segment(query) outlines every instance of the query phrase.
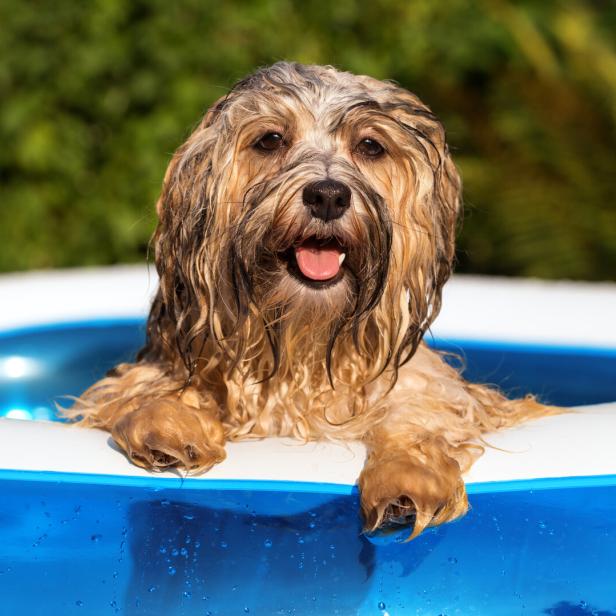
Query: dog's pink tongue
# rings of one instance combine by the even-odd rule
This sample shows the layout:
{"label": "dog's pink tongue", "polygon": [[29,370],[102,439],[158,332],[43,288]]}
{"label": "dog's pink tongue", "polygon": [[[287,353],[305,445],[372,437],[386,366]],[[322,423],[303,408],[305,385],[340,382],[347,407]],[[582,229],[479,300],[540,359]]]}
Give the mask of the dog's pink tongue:
{"label": "dog's pink tongue", "polygon": [[308,278],[319,281],[331,279],[339,272],[340,266],[340,257],[342,250],[336,245],[319,246],[315,243],[311,242],[307,242],[295,249],[295,254],[298,265],[303,275]]}

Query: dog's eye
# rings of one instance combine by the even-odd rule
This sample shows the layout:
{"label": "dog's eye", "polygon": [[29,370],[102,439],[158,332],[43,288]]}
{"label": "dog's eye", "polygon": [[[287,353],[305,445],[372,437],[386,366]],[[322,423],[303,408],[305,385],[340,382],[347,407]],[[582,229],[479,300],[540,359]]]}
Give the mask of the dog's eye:
{"label": "dog's eye", "polygon": [[356,151],[363,156],[370,158],[376,158],[381,156],[385,151],[383,147],[380,143],[373,139],[369,138],[365,138],[360,141],[356,147]]}
{"label": "dog's eye", "polygon": [[284,144],[284,140],[283,136],[279,133],[271,132],[264,135],[256,142],[254,147],[262,151],[267,152],[272,152],[281,148]]}

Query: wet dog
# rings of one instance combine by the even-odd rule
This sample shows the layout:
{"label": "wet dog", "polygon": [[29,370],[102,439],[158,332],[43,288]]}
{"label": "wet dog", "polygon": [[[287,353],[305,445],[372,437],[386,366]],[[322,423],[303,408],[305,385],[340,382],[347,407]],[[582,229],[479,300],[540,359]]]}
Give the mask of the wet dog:
{"label": "wet dog", "polygon": [[462,475],[482,452],[478,439],[482,434],[549,411],[532,398],[511,401],[489,387],[468,383],[438,354],[421,341],[440,309],[442,288],[451,273],[457,219],[460,213],[460,180],[447,148],[443,126],[423,102],[397,85],[324,67],[281,62],[248,76],[213,106],[170,162],[157,208],[160,221],[153,240],[160,286],[149,317],[146,343],[135,363],[120,365],[88,390],[68,414],[86,425],[108,430],[134,463],[154,470],[176,465],[195,472],[205,471],[225,457],[224,442],[283,435],[303,439],[359,439],[366,443],[369,455],[359,481],[366,529],[400,523],[413,524],[412,537],[428,526],[452,520],[467,511],[467,501]]}

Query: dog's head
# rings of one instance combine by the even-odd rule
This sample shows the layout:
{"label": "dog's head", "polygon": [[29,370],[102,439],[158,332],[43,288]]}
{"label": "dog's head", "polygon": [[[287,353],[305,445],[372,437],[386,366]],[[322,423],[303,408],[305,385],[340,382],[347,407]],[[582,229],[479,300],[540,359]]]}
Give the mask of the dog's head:
{"label": "dog's head", "polygon": [[454,251],[454,237],[461,184],[449,155],[442,126],[420,99],[396,85],[319,66],[279,63],[245,78],[212,107],[185,144],[178,149],[168,169],[158,207],[160,222],[155,238],[157,266],[162,286],[150,321],[150,336],[173,344],[191,371],[207,338],[235,365],[250,356],[273,375],[290,352],[307,353],[307,349],[289,348],[299,344],[323,351],[329,368],[348,343],[373,366],[375,375],[389,366],[395,369],[411,355],[438,311],[442,286],[450,274]]}

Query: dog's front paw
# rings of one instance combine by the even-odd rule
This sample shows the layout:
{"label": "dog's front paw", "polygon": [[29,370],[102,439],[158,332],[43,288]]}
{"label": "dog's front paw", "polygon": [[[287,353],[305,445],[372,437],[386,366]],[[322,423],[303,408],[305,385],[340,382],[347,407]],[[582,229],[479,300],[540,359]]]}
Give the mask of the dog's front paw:
{"label": "dog's front paw", "polygon": [[385,531],[406,526],[413,529],[408,540],[415,538],[428,526],[435,526],[462,516],[468,510],[468,502],[459,467],[450,457],[439,461],[439,466],[432,468],[403,452],[397,455],[380,460],[377,456],[372,458],[361,473],[359,480],[361,495],[361,507],[364,520],[364,530],[368,532],[379,530]]}
{"label": "dog's front paw", "polygon": [[204,472],[225,458],[224,443],[224,433],[222,425],[218,420],[193,407],[184,406],[178,409],[171,401],[156,401],[125,415],[112,427],[112,437],[134,463],[147,469],[160,470],[171,467],[180,466],[192,472]]}

